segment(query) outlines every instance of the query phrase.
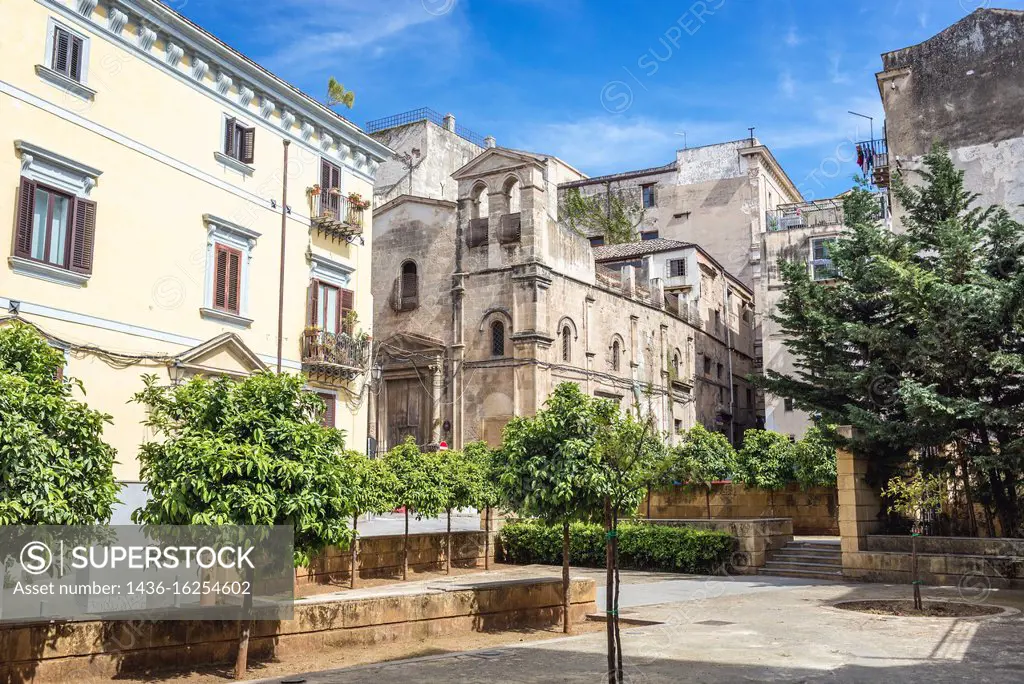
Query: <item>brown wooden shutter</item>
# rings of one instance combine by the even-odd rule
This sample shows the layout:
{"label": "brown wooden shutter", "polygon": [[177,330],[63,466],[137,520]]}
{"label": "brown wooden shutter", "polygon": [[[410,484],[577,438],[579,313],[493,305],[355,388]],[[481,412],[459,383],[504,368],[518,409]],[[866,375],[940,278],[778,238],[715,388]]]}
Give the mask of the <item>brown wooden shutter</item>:
{"label": "brown wooden shutter", "polygon": [[227,300],[227,310],[238,315],[240,308],[240,300],[241,276],[240,272],[241,258],[241,253],[234,250],[228,250]]}
{"label": "brown wooden shutter", "polygon": [[225,128],[225,137],[224,154],[230,157],[237,157],[238,153],[235,149],[235,139],[236,119],[228,117],[226,121]]}
{"label": "brown wooden shutter", "polygon": [[68,73],[69,77],[77,81],[81,81],[82,54],[83,42],[81,38],[72,36],[70,43],[68,69]]}
{"label": "brown wooden shutter", "polygon": [[226,300],[228,261],[228,254],[225,248],[219,245],[215,247],[214,291],[213,304],[214,308],[222,310],[226,308]]}
{"label": "brown wooden shutter", "polygon": [[308,307],[308,323],[309,327],[317,327],[317,321],[319,301],[319,281],[315,279],[311,281],[309,288]]}
{"label": "brown wooden shutter", "polygon": [[252,164],[254,161],[255,128],[244,128],[242,138],[243,141],[241,153],[241,160],[243,163]]}
{"label": "brown wooden shutter", "polygon": [[32,234],[33,228],[36,182],[22,177],[18,193],[18,203],[16,233],[14,249],[14,255],[27,258],[31,257]]}
{"label": "brown wooden shutter", "polygon": [[66,31],[56,27],[54,35],[52,62],[51,66],[53,70],[67,75],[69,67],[69,55],[71,43],[71,35]]}
{"label": "brown wooden shutter", "polygon": [[339,324],[338,329],[350,334],[355,331],[342,328],[347,312],[354,310],[354,292],[346,289],[340,289]]}
{"label": "brown wooden shutter", "polygon": [[322,420],[322,426],[327,427],[336,428],[336,396],[328,393],[318,393],[320,397],[325,403],[325,411]]}
{"label": "brown wooden shutter", "polygon": [[332,176],[331,171],[331,164],[325,160],[322,159],[321,164],[321,189],[323,194],[331,187],[330,185]]}
{"label": "brown wooden shutter", "polygon": [[86,273],[92,272],[94,250],[97,204],[91,201],[79,198],[74,200],[74,212],[73,233],[71,243],[70,269],[75,272]]}

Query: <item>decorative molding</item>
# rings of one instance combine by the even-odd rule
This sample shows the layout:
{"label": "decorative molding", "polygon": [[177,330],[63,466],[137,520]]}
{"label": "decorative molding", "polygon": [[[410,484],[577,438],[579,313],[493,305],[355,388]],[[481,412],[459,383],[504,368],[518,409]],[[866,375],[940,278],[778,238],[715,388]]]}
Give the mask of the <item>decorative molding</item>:
{"label": "decorative molding", "polygon": [[289,111],[284,111],[281,118],[281,127],[286,130],[290,130],[295,121],[295,116],[293,112]]}
{"label": "decorative molding", "polygon": [[215,320],[241,328],[250,328],[253,322],[253,319],[238,315],[228,312],[206,307],[200,307],[200,314],[202,318]]}
{"label": "decorative molding", "polygon": [[251,177],[255,171],[254,167],[234,158],[224,154],[219,151],[215,151],[214,156],[216,161],[237,171],[243,174],[243,175]]}
{"label": "decorative molding", "polygon": [[255,242],[262,234],[252,229],[208,213],[203,215],[203,220],[208,226],[208,234],[212,235],[216,232],[228,232],[245,241],[252,241],[254,247]]}
{"label": "decorative molding", "polygon": [[10,256],[8,260],[11,269],[14,273],[47,281],[79,288],[83,287],[90,278],[90,274],[77,273],[49,264],[17,256]]}
{"label": "decorative molding", "polygon": [[98,0],[78,0],[78,9],[79,13],[86,17],[90,16],[98,3]]}
{"label": "decorative molding", "polygon": [[255,95],[254,91],[249,87],[239,85],[239,104],[243,107],[247,107],[252,101]]}
{"label": "decorative molding", "polygon": [[308,121],[303,121],[301,129],[301,136],[303,140],[308,142],[312,136],[314,131],[314,125]]}
{"label": "decorative molding", "polygon": [[265,118],[270,118],[275,110],[276,108],[276,103],[265,96],[261,96],[261,108],[260,113]]}
{"label": "decorative molding", "polygon": [[93,101],[98,92],[81,83],[61,73],[39,63],[35,67],[36,74],[42,79],[63,90],[86,101]]}
{"label": "decorative molding", "polygon": [[209,64],[196,55],[192,56],[191,72],[193,77],[198,81],[203,81],[209,71]]}
{"label": "decorative molding", "polygon": [[165,60],[168,65],[175,68],[179,65],[184,54],[184,50],[179,44],[168,42],[166,46],[166,53]]}
{"label": "decorative molding", "polygon": [[[381,161],[390,158],[391,152],[387,147],[309,96],[301,94],[280,78],[256,66],[239,53],[184,19],[173,9],[158,0],[117,0],[117,6],[108,9],[108,17],[100,17],[95,13],[89,17],[83,17],[65,4],[65,0],[34,0],[39,4],[60,16],[111,36],[129,49],[138,50],[158,66],[165,66],[163,59],[149,52],[157,38],[157,29],[163,39],[181,45],[187,53],[204,53],[215,70],[225,70],[243,78],[261,91],[274,95],[280,109],[289,109],[296,112],[296,116],[329,130],[335,138],[365,149],[373,157]],[[139,23],[138,39],[124,30],[128,23]],[[216,93],[209,81],[203,84],[208,93]],[[125,15],[124,25],[118,26],[119,18],[114,12]],[[172,69],[170,73],[183,77],[181,73]],[[243,107],[249,103],[240,97]]]}
{"label": "decorative molding", "polygon": [[157,37],[157,33],[152,28],[146,27],[142,27],[139,32],[139,47],[144,51],[148,53],[156,41]]}
{"label": "decorative molding", "polygon": [[127,24],[128,20],[127,14],[117,8],[111,7],[108,11],[108,28],[116,35],[120,35]]}
{"label": "decorative molding", "polygon": [[353,150],[351,146],[343,142],[338,143],[338,155],[340,159],[344,162],[350,162],[352,158],[353,154]]}
{"label": "decorative molding", "polygon": [[80,163],[60,154],[21,140],[15,140],[14,145],[17,152],[22,158],[22,164],[24,169],[27,155],[29,166],[41,160],[53,166],[59,167],[77,176],[81,176],[87,183],[90,189],[94,186],[97,179],[104,172],[93,167]]}
{"label": "decorative molding", "polygon": [[222,94],[227,94],[233,84],[233,79],[228,74],[223,71],[217,73],[216,84],[216,89]]}
{"label": "decorative molding", "polygon": [[321,255],[310,252],[308,256],[310,263],[310,278],[324,281],[346,288],[350,285],[352,276],[355,270],[353,266],[333,260]]}
{"label": "decorative molding", "polygon": [[330,149],[334,142],[334,140],[332,136],[324,131],[321,131],[319,138],[319,143],[322,150],[326,152]]}

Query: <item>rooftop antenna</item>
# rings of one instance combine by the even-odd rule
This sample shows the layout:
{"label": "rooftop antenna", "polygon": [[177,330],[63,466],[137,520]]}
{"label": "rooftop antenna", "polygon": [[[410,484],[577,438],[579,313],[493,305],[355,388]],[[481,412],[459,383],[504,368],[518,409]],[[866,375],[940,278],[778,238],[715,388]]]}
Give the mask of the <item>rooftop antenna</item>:
{"label": "rooftop antenna", "polygon": [[687,135],[686,131],[682,131],[684,132],[677,132],[674,134],[682,136],[684,140],[684,144],[683,149],[688,149],[687,144]]}
{"label": "rooftop antenna", "polygon": [[748,127],[750,144],[752,147],[754,144],[754,133],[755,127]]}

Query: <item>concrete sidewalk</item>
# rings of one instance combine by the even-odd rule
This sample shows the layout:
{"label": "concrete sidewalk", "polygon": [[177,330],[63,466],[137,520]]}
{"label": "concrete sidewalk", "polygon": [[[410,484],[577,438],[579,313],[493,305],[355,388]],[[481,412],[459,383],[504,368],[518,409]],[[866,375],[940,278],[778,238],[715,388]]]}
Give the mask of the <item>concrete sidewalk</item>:
{"label": "concrete sidewalk", "polygon": [[[664,623],[623,630],[624,660],[628,683],[780,681],[793,682],[944,682],[979,681],[1006,683],[1024,681],[1024,653],[1019,647],[1023,624],[1024,592],[996,591],[982,598],[985,603],[1012,607],[1009,615],[973,619],[895,618],[844,611],[831,606],[835,601],[871,598],[907,598],[911,589],[905,586],[850,584],[770,578],[689,577],[623,572],[622,604],[638,616]],[[605,635],[601,632],[541,642],[509,645],[486,651],[447,654],[335,671],[298,675],[310,684],[337,684],[445,681],[472,683],[603,682]],[[926,588],[925,597],[961,600],[955,588]],[[586,569],[573,572],[603,581],[603,571]],[[521,571],[534,575],[544,566],[529,566]],[[265,681],[282,683],[287,677]]]}

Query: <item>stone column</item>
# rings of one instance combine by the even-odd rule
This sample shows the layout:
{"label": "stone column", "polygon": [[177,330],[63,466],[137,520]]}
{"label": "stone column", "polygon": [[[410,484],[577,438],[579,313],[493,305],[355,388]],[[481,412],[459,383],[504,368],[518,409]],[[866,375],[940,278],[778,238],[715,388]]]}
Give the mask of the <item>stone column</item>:
{"label": "stone column", "polygon": [[442,357],[438,356],[430,367],[432,374],[432,400],[431,423],[432,427],[431,440],[431,444],[438,444],[441,440],[442,416],[441,412],[442,394],[442,377],[443,361]]}
{"label": "stone column", "polygon": [[[866,536],[878,529],[878,516],[881,506],[878,492],[866,482],[865,477],[868,470],[868,460],[843,447],[837,450],[837,479],[839,510],[839,525],[844,573],[857,566],[856,554],[866,549]],[[848,438],[852,436],[852,428],[842,427],[839,433]]]}

